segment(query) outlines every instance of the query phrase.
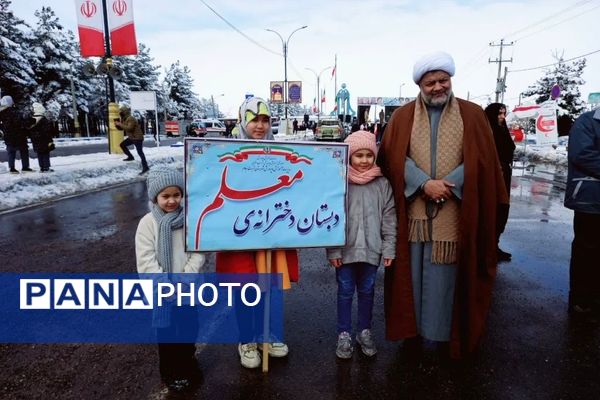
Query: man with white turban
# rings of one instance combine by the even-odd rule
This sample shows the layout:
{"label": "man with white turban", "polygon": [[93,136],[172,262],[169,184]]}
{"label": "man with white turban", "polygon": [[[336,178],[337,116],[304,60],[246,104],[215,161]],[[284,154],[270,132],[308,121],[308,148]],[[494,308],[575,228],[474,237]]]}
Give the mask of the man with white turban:
{"label": "man with white turban", "polygon": [[420,89],[417,99],[395,111],[388,124],[379,154],[378,163],[394,188],[398,223],[396,258],[392,267],[386,269],[385,290],[386,335],[389,340],[414,339],[407,341],[420,349],[421,339],[429,340],[440,349],[449,349],[451,357],[458,358],[474,350],[482,335],[496,271],[496,209],[498,204],[508,202],[491,130],[484,112],[478,105],[453,97],[451,77],[455,74],[454,60],[447,53],[439,52],[422,57],[414,66],[413,79]]}

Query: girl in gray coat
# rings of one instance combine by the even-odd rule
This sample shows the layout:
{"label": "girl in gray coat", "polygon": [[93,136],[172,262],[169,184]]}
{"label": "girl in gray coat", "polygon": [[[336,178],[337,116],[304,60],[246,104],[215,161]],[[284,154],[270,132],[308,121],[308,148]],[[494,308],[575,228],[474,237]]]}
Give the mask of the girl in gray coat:
{"label": "girl in gray coat", "polygon": [[372,314],[376,274],[382,255],[384,267],[390,266],[395,256],[396,230],[396,216],[392,189],[390,184],[375,164],[377,149],[375,137],[372,133],[365,131],[356,131],[344,141],[349,144],[350,164],[348,168],[348,219],[346,245],[342,248],[328,249],[327,254],[330,264],[336,268],[336,277],[338,285],[337,305],[338,321],[337,325],[338,339],[336,354],[339,358],[351,358],[353,351],[351,332],[352,326],[351,317],[354,292],[358,291],[358,315],[356,340],[365,356],[374,356],[377,351],[371,333]]}

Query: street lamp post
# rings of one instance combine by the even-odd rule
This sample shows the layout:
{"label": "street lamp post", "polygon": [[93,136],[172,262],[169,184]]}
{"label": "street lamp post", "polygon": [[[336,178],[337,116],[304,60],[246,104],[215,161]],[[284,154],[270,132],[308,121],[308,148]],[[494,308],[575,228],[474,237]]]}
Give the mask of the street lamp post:
{"label": "street lamp post", "polygon": [[290,33],[285,41],[282,36],[276,31],[271,29],[266,29],[266,31],[272,32],[276,34],[280,39],[282,43],[283,50],[284,64],[284,96],[285,118],[286,123],[285,126],[285,134],[287,134],[288,105],[288,96],[287,63],[287,55],[289,44],[290,39],[293,34],[298,31],[306,28],[309,26],[305,25],[296,29]]}
{"label": "street lamp post", "polygon": [[319,101],[318,110],[318,119],[322,111],[322,104],[320,94],[320,77],[322,73],[331,68],[332,68],[332,66],[328,66],[323,69],[317,74],[317,72],[310,68],[304,68],[307,70],[311,71],[315,76],[317,84],[317,97]]}

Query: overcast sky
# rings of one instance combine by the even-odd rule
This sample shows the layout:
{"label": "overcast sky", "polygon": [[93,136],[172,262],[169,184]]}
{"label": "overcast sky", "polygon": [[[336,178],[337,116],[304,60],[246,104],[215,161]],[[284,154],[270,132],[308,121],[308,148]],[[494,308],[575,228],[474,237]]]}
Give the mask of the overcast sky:
{"label": "overcast sky", "polygon": [[[338,87],[345,82],[351,94],[352,107],[356,108],[356,96],[389,97],[416,96],[418,88],[412,81],[413,63],[423,54],[438,50],[445,50],[455,58],[456,66],[453,88],[456,95],[486,105],[489,97],[494,102],[498,64],[487,62],[498,58],[499,47],[488,46],[492,42],[497,44],[503,38],[514,46],[504,47],[503,59],[512,59],[513,63],[501,64],[509,68],[505,101],[511,107],[517,104],[520,93],[542,76],[542,69],[520,72],[510,72],[554,63],[553,53],[563,54],[565,60],[596,51],[587,57],[588,62],[583,76],[587,83],[580,89],[585,100],[590,92],[600,92],[600,0],[548,0],[520,1],[466,0],[437,1],[415,0],[304,0],[300,1],[206,0],[134,0],[134,12],[137,40],[147,45],[156,63],[165,68],[177,60],[191,68],[198,96],[208,98],[213,94],[223,113],[234,115],[246,92],[268,98],[270,80],[284,80],[284,67],[281,39],[266,28],[278,31],[285,39],[293,30],[304,25],[309,27],[293,34],[288,49],[288,80],[302,80],[304,85],[303,102],[311,105],[316,92],[316,77],[307,67],[318,72],[333,64],[337,53]],[[71,0],[15,0],[10,7],[17,16],[31,22],[34,11],[45,5],[50,5],[66,28],[77,32],[75,3]],[[334,83],[329,69],[321,75],[321,89],[325,84],[328,112],[333,108]],[[241,34],[217,16],[215,12],[245,35]]]}

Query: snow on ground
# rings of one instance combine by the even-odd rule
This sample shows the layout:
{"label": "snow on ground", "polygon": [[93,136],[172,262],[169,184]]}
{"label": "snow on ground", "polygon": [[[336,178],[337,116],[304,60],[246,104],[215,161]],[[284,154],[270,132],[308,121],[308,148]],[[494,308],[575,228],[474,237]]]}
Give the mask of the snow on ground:
{"label": "snow on ground", "polygon": [[[95,153],[91,154],[56,157],[51,157],[51,167],[55,172],[40,173],[36,159],[30,159],[31,166],[38,171],[26,173],[9,174],[7,162],[0,163],[0,213],[13,211],[17,209],[112,186],[125,183],[144,180],[145,176],[138,175],[141,170],[140,162],[136,152],[131,150],[137,161],[129,162],[124,162],[122,154]],[[183,169],[183,141],[170,146],[152,147],[145,147],[144,152],[151,168],[161,165],[168,165]],[[96,138],[86,139],[56,139],[57,146],[68,146],[85,143],[107,143],[106,138]],[[296,135],[276,135],[276,140],[312,140],[312,133]],[[16,164],[19,171],[21,165],[18,159]]]}
{"label": "snow on ground", "polygon": [[[125,183],[144,180],[146,176],[138,176],[141,169],[138,155],[133,151],[136,161],[132,162],[122,162],[123,155],[99,153],[50,158],[54,172],[46,173],[37,172],[14,174],[8,173],[7,163],[0,163],[0,213],[83,193]],[[546,163],[558,165],[567,165],[567,154],[565,144],[555,147],[518,144],[516,155],[519,160],[524,160],[528,163]],[[168,165],[183,169],[183,143],[179,142],[171,146],[151,147],[143,148],[151,168],[160,165]],[[105,138],[81,139],[57,140],[57,146],[67,146],[85,143],[107,143]],[[291,140],[308,141],[313,139],[312,132],[295,135],[276,135],[276,140],[283,141]],[[37,167],[37,161],[32,158],[31,163],[33,169]],[[21,162],[17,159],[17,168]]]}

